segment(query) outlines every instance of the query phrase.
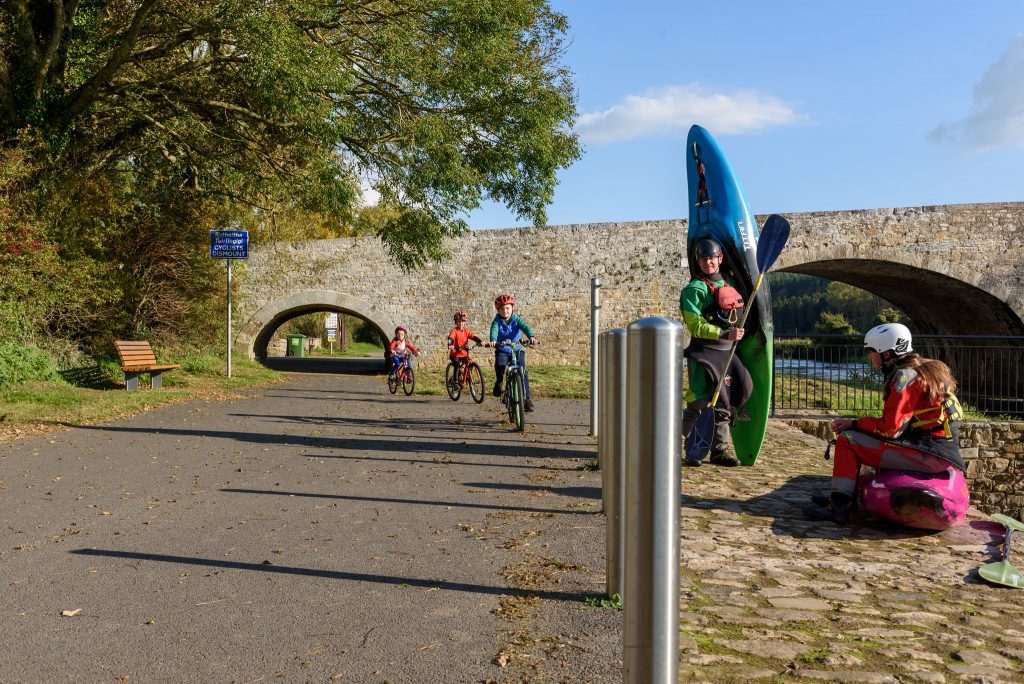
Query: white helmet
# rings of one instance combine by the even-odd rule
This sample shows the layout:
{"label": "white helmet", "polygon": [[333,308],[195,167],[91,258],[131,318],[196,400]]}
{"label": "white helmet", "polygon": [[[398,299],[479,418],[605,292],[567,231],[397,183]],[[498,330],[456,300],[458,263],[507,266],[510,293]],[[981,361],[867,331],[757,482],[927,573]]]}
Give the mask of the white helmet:
{"label": "white helmet", "polygon": [[892,351],[897,355],[902,355],[913,351],[911,344],[912,337],[910,331],[905,325],[898,323],[886,323],[872,328],[865,334],[864,348],[873,350],[879,353],[883,353],[887,351]]}

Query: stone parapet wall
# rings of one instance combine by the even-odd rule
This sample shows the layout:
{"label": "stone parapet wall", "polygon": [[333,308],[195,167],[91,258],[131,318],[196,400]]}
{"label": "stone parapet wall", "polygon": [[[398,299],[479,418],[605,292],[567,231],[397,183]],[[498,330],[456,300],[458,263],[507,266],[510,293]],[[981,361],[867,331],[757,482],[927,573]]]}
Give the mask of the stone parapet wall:
{"label": "stone parapet wall", "polygon": [[[971,491],[972,505],[985,513],[1003,513],[1024,521],[1024,422],[1012,422],[962,423],[960,433],[961,452],[967,466],[967,478]],[[824,440],[832,439],[830,424],[832,419],[799,418],[782,420],[804,432]]]}
{"label": "stone parapet wall", "polygon": [[[269,244],[255,249],[236,272],[240,351],[252,354],[254,338],[286,311],[312,311],[316,301],[370,320],[390,335],[396,323],[408,324],[413,342],[427,352],[424,361],[442,363],[453,311],[467,309],[471,331],[486,337],[494,315],[493,298],[504,291],[515,294],[518,311],[536,328],[543,345],[530,353],[531,363],[580,364],[589,363],[590,280],[595,275],[602,279],[601,330],[622,327],[646,314],[678,318],[678,296],[690,276],[684,260],[686,220],[661,220],[476,231],[448,243],[451,258],[406,273],[396,266],[376,237]],[[951,320],[945,313],[956,309],[964,333],[1019,334],[1024,306],[1024,202],[788,214],[793,227],[792,236],[776,267],[829,277],[868,288],[892,281],[888,298],[912,317],[923,332],[939,330]],[[988,317],[969,321],[964,316],[981,311]]]}

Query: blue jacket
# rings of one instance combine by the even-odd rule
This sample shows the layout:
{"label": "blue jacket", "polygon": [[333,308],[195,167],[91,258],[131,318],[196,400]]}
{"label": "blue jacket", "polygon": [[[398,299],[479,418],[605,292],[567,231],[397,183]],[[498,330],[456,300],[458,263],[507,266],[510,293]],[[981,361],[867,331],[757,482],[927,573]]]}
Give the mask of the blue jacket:
{"label": "blue jacket", "polygon": [[499,343],[519,341],[524,335],[528,338],[536,336],[533,330],[517,313],[513,313],[508,322],[496,315],[492,322],[490,332],[490,341]]}

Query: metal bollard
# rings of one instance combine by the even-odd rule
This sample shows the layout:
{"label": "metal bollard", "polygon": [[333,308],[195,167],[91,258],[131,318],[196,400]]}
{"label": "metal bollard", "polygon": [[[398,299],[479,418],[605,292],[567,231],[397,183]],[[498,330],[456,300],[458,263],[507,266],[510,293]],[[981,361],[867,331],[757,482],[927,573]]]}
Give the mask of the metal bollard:
{"label": "metal bollard", "polygon": [[591,327],[591,361],[590,368],[591,372],[590,385],[590,436],[598,436],[598,404],[599,400],[598,393],[600,371],[598,359],[598,333],[600,322],[600,291],[601,283],[599,278],[593,277],[591,281],[592,294]]}
{"label": "metal bollard", "polygon": [[682,428],[683,326],[677,322],[658,317],[646,317],[629,324],[627,335],[627,386],[625,523],[624,680],[627,684],[675,684],[678,680],[679,570],[680,558],[680,491]]}
{"label": "metal bollard", "polygon": [[623,595],[623,517],[622,512],[625,488],[626,350],[627,331],[621,327],[601,334],[599,342],[601,380],[598,448],[600,468],[602,475],[602,504],[606,519],[606,593],[609,597],[615,594]]}

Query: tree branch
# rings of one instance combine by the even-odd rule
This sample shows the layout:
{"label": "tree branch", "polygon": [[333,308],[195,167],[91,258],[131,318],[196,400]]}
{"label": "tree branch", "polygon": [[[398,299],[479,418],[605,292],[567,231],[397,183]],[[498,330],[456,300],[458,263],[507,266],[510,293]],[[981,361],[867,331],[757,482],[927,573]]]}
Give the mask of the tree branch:
{"label": "tree branch", "polygon": [[41,99],[43,87],[48,72],[63,38],[66,21],[65,8],[61,0],[51,0],[51,5],[53,12],[53,19],[49,39],[44,52],[36,67],[33,83],[33,94],[36,101]]}
{"label": "tree branch", "polygon": [[138,40],[144,22],[158,0],[144,0],[133,16],[132,21],[121,43],[107,62],[96,74],[80,87],[67,108],[63,114],[65,121],[69,120],[92,104],[97,98],[101,88],[110,81],[113,76],[131,57],[132,51]]}

